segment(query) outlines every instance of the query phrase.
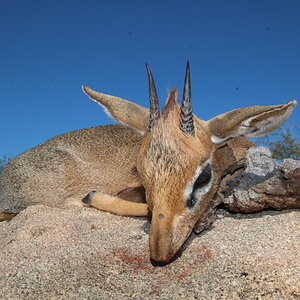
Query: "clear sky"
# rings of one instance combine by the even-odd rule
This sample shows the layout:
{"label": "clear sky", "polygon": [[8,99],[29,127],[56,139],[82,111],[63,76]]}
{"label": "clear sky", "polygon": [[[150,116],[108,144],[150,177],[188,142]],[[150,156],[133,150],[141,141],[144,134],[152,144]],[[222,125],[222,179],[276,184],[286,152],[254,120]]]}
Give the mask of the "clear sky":
{"label": "clear sky", "polygon": [[[300,1],[296,0],[209,1],[125,0],[120,1],[82,0],[0,0],[0,84],[1,88],[0,127],[0,157],[5,154],[12,157],[58,134],[81,128],[112,123],[99,106],[82,93],[80,85],[84,83],[98,91],[117,96],[148,106],[148,92],[145,62],[150,65],[156,82],[161,104],[165,101],[169,88],[179,87],[181,96],[186,62],[188,58],[191,66],[192,94],[195,114],[206,120],[226,111],[242,106],[282,104],[292,99],[300,100]],[[299,125],[300,113],[299,105],[286,125]]]}

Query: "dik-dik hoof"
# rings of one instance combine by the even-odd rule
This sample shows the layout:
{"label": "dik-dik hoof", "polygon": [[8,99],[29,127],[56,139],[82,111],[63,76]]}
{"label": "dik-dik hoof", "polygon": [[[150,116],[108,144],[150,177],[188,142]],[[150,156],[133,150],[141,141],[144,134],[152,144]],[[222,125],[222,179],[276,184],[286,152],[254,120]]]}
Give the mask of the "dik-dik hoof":
{"label": "dik-dik hoof", "polygon": [[83,203],[87,205],[90,205],[91,201],[91,198],[94,193],[96,193],[96,191],[92,191],[88,193],[82,200]]}

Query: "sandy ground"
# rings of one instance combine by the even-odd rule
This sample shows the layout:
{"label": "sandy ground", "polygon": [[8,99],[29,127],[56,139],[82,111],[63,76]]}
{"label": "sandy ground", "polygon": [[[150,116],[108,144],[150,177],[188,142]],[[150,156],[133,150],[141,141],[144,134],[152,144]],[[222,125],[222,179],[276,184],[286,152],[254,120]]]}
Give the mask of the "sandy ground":
{"label": "sandy ground", "polygon": [[28,208],[9,222],[0,222],[0,299],[7,299],[300,299],[300,210],[279,212],[271,211],[248,215],[236,215],[220,212],[217,219],[211,228],[193,239],[181,256],[174,262],[164,267],[153,267],[149,261],[148,241],[149,221],[144,218],[119,217],[90,208],[59,209],[39,205]]}

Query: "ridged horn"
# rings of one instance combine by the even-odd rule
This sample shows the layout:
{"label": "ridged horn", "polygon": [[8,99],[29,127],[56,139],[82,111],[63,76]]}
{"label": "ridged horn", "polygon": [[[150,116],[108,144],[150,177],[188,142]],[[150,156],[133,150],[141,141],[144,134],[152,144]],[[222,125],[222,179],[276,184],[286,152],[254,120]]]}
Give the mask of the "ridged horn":
{"label": "ridged horn", "polygon": [[148,74],[149,88],[149,92],[150,108],[149,127],[149,131],[151,131],[154,126],[156,122],[159,118],[160,116],[160,112],[157,94],[155,85],[153,77],[149,67],[147,63],[146,65],[147,73]]}
{"label": "ridged horn", "polygon": [[187,60],[185,79],[183,95],[182,103],[181,108],[181,119],[180,126],[182,131],[188,134],[193,135],[194,135],[195,132],[193,118],[192,104],[191,99],[191,91],[190,74],[190,70],[189,63]]}

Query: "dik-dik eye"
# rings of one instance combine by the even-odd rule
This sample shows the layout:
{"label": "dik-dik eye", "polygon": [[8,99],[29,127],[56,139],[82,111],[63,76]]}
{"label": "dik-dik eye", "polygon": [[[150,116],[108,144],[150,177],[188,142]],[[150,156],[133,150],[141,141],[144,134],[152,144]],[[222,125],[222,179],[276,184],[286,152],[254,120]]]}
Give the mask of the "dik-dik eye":
{"label": "dik-dik eye", "polygon": [[209,163],[200,174],[196,180],[194,184],[193,191],[193,192],[198,189],[201,188],[210,183],[212,175],[211,166]]}
{"label": "dik-dik eye", "polygon": [[192,191],[186,205],[190,208],[194,207],[197,202],[197,200],[201,194],[204,194],[209,191],[209,187],[210,187],[209,183],[211,182],[212,175],[211,166],[212,165],[208,164],[199,175],[195,181],[193,185]]}

